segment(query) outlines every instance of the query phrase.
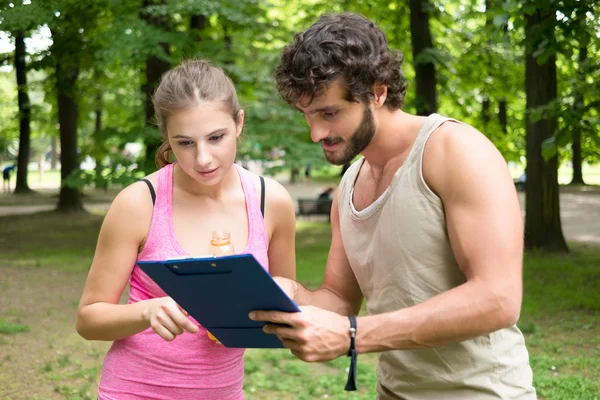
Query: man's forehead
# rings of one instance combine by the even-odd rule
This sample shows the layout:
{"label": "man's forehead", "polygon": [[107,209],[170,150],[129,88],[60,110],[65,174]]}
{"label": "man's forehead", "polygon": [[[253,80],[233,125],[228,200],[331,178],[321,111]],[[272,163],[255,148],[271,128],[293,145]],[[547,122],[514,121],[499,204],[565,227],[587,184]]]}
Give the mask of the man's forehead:
{"label": "man's forehead", "polygon": [[309,114],[320,111],[324,109],[338,106],[342,101],[346,100],[347,89],[341,85],[338,79],[321,90],[318,94],[311,98],[311,96],[307,95],[300,98],[298,102],[294,105],[296,109],[306,114]]}

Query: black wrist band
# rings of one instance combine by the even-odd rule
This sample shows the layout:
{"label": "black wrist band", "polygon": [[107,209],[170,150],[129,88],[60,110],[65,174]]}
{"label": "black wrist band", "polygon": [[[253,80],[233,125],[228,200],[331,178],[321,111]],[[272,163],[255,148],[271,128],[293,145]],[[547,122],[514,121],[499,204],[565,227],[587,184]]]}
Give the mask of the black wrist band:
{"label": "black wrist band", "polygon": [[348,316],[350,323],[350,328],[349,332],[350,336],[350,346],[349,350],[347,354],[351,359],[350,367],[349,369],[348,378],[345,389],[347,391],[356,391],[356,385],[357,353],[355,347],[355,338],[357,329],[356,318],[355,316]]}

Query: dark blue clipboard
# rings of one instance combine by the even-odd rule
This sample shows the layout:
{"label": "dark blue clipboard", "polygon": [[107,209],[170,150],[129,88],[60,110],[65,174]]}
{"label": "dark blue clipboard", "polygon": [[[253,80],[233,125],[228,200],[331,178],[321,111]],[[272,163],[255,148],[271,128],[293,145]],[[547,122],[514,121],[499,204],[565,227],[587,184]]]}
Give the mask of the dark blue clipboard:
{"label": "dark blue clipboard", "polygon": [[283,344],[276,335],[264,333],[262,329],[266,322],[252,321],[247,315],[254,310],[272,310],[290,312],[299,312],[299,308],[283,291],[250,253],[230,256],[203,258],[190,258],[160,261],[138,261],[137,265],[168,295],[172,298],[225,346],[235,348],[282,348]]}

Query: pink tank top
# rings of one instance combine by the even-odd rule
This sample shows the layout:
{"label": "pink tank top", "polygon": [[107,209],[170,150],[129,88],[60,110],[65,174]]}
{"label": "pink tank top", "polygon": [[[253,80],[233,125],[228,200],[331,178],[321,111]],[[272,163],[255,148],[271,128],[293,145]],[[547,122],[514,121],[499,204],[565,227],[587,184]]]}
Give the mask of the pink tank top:
{"label": "pink tank top", "polygon": [[[244,372],[243,349],[229,349],[209,339],[206,330],[201,327],[196,334],[183,333],[170,342],[165,341],[150,328],[138,334],[114,342],[104,360],[98,394],[99,400],[178,399],[202,399],[237,400],[244,399],[242,387]],[[176,240],[172,220],[173,163],[159,170],[154,210],[146,244],[136,260],[158,260],[189,256]],[[236,166],[245,196],[249,229],[248,242],[243,252],[252,254],[268,272],[268,239],[255,188],[246,170]],[[129,303],[167,295],[136,265],[133,269],[130,279]]]}

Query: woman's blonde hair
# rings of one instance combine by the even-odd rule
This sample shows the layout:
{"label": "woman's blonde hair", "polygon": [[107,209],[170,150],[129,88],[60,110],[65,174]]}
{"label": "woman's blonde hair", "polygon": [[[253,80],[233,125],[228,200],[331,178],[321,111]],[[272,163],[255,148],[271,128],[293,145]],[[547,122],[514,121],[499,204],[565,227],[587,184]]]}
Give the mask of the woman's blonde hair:
{"label": "woman's blonde hair", "polygon": [[222,69],[211,65],[207,60],[187,60],[163,75],[153,97],[153,102],[158,125],[160,129],[163,140],[157,152],[155,162],[160,169],[171,162],[170,158],[172,150],[168,140],[166,125],[168,119],[173,113],[186,108],[204,103],[220,102],[224,108],[225,112],[229,113],[237,125],[240,119],[240,109],[235,88],[231,80]]}

